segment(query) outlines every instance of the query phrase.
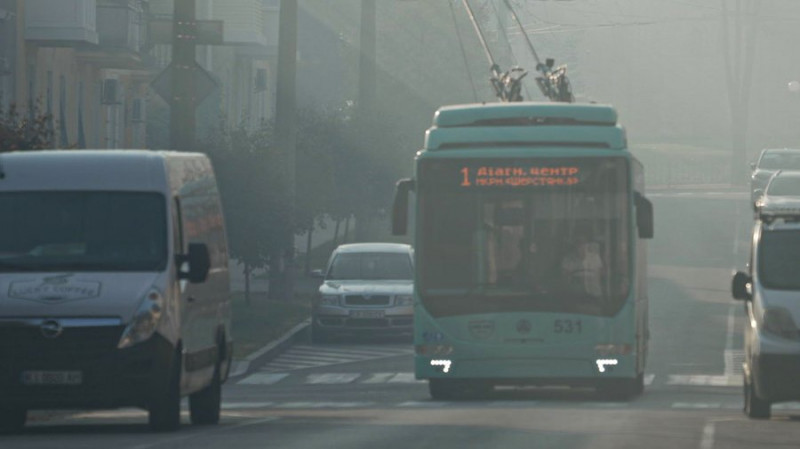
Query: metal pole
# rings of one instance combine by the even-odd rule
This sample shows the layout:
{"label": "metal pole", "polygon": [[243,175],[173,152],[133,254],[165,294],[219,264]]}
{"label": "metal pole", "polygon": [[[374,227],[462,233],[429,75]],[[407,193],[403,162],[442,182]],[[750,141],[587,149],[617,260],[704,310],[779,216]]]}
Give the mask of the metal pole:
{"label": "metal pole", "polygon": [[195,109],[196,105],[194,79],[195,58],[196,20],[195,0],[174,0],[173,34],[172,51],[172,63],[173,69],[171,81],[171,88],[173,99],[170,110],[170,136],[172,149],[187,151],[194,149],[195,129]]}
{"label": "metal pole", "polygon": [[280,295],[280,299],[291,300],[294,295],[294,263],[295,251],[294,244],[296,181],[296,69],[298,0],[281,0],[279,16],[279,38],[276,107],[276,146],[281,155],[282,183],[285,194],[287,216],[282,240],[283,244],[282,253],[283,260],[282,287],[272,297]]}

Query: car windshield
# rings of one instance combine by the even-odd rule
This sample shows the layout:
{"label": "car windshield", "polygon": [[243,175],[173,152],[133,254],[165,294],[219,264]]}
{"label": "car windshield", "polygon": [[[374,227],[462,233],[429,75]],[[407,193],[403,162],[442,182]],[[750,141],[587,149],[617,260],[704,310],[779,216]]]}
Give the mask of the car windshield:
{"label": "car windshield", "polygon": [[800,176],[777,176],[771,181],[767,190],[767,194],[771,196],[800,196]]}
{"label": "car windshield", "polygon": [[800,170],[800,152],[796,153],[780,152],[772,152],[770,153],[765,153],[762,157],[759,164],[759,168],[763,169],[772,170],[786,169],[795,170]]}
{"label": "car windshield", "polygon": [[398,253],[345,253],[336,255],[328,272],[327,279],[332,280],[412,280],[413,274],[411,260],[408,254]]}
{"label": "car windshield", "polygon": [[108,192],[23,192],[0,194],[0,210],[15,212],[4,215],[0,223],[0,271],[157,271],[165,267],[167,245],[165,204],[163,195],[151,193]]}

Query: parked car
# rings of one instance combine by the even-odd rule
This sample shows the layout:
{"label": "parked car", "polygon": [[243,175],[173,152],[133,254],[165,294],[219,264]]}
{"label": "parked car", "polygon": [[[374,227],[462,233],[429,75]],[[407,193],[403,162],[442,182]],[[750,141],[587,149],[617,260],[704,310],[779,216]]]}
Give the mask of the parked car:
{"label": "parked car", "polygon": [[800,293],[800,260],[797,256],[800,250],[800,204],[797,197],[787,197],[786,204],[778,206],[774,204],[762,206],[759,210],[759,218],[754,226],[750,260],[747,271],[738,271],[732,279],[732,294],[735,299],[744,301],[746,312],[744,331],[744,413],[751,418],[762,419],[769,418],[774,403],[800,400],[800,365],[798,357],[800,353],[800,327],[800,302],[796,301]]}
{"label": "parked car", "polygon": [[751,175],[751,197],[754,202],[763,192],[771,176],[778,170],[800,170],[800,149],[785,149],[766,149],[762,150],[756,162],[751,163],[752,174]]}
{"label": "parked car", "polygon": [[133,150],[17,151],[0,156],[0,244],[0,432],[14,432],[24,427],[28,410],[133,407],[147,409],[152,430],[175,430],[180,426],[182,397],[187,395],[191,421],[195,424],[216,424],[220,419],[221,385],[228,377],[232,356],[231,315],[226,235],[218,190],[210,160],[203,154]]}
{"label": "parked car", "polygon": [[778,210],[784,210],[788,208],[796,208],[800,202],[800,170],[793,171],[783,170],[777,170],[770,178],[763,192],[759,194],[754,202],[754,209],[757,213],[762,209],[767,211]]}
{"label": "parked car", "polygon": [[313,303],[312,312],[311,340],[316,343],[326,341],[335,335],[353,334],[363,336],[411,334],[413,321],[413,250],[410,245],[389,243],[359,243],[341,245],[333,251],[324,274],[324,280]]}

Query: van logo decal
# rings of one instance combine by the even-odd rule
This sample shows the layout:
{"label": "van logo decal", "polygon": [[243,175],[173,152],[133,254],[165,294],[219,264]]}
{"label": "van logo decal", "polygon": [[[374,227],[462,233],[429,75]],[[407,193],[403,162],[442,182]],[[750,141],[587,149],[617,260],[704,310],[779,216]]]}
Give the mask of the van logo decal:
{"label": "van logo decal", "polygon": [[66,274],[62,275],[45,277],[40,280],[31,280],[11,282],[8,294],[10,298],[48,303],[66,301],[89,299],[99,297],[101,289],[101,282],[82,281],[71,279],[74,274]]}
{"label": "van logo decal", "polygon": [[40,331],[45,338],[52,339],[59,337],[63,332],[63,327],[59,321],[55,320],[47,320],[42,323],[40,327]]}

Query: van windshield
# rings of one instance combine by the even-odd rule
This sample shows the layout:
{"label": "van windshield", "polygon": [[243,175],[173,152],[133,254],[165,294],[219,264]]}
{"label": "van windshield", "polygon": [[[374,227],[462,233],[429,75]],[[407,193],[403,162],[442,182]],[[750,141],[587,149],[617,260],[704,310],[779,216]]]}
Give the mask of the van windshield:
{"label": "van windshield", "polygon": [[800,251],[800,230],[763,231],[759,245],[758,256],[758,274],[762,285],[768,289],[791,290],[800,290],[800,259],[798,255]]}
{"label": "van windshield", "polygon": [[167,242],[165,202],[163,195],[155,193],[117,192],[0,192],[0,208],[3,218],[0,222],[0,272],[29,271],[160,271],[166,267]]}

